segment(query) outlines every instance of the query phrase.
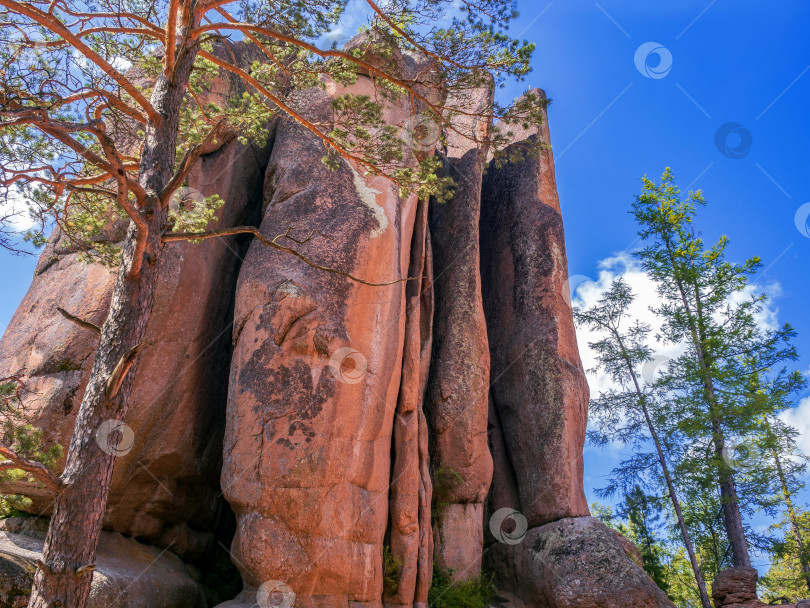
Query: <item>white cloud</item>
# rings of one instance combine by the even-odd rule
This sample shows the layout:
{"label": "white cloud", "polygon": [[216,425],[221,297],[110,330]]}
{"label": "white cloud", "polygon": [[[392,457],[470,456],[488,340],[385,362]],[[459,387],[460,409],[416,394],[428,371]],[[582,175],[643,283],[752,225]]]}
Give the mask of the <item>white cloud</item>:
{"label": "white cloud", "polygon": [[14,231],[23,233],[35,227],[38,223],[29,213],[29,206],[23,194],[16,188],[12,186],[0,194],[0,221],[2,221],[4,228],[9,228]]}
{"label": "white cloud", "polygon": [[[656,355],[667,358],[674,358],[683,352],[683,347],[677,345],[657,343],[654,337],[656,329],[661,323],[650,309],[658,304],[659,300],[654,282],[647,275],[633,256],[628,253],[620,253],[602,260],[598,264],[599,273],[597,279],[583,282],[576,286],[572,298],[574,306],[585,309],[595,305],[616,278],[623,277],[637,297],[629,309],[629,318],[639,320],[652,327],[650,346],[654,350]],[[601,336],[585,327],[577,326],[577,337],[580,354],[586,371],[596,367],[596,352],[587,345],[598,340]],[[600,372],[595,375],[588,372],[588,383],[593,397],[610,388],[617,388],[609,376]]]}
{"label": "white cloud", "polygon": [[[616,278],[623,277],[635,295],[635,300],[628,311],[630,319],[638,319],[652,328],[649,345],[658,359],[662,361],[677,357],[685,351],[685,345],[660,342],[656,340],[657,329],[661,326],[661,321],[650,309],[659,305],[660,301],[655,284],[647,275],[633,255],[625,251],[601,260],[598,264],[598,278],[578,282],[572,277],[571,283],[575,286],[572,296],[573,305],[584,309],[595,305]],[[762,329],[775,329],[779,326],[778,319],[778,310],[773,300],[780,295],[782,290],[778,283],[773,282],[766,285],[749,285],[742,294],[734,296],[733,301],[738,301],[764,291],[768,298],[755,318]],[[577,326],[577,337],[580,354],[586,371],[596,367],[596,353],[587,345],[591,342],[595,342],[600,336],[586,327]],[[610,388],[617,388],[610,377],[600,372],[596,374],[588,374],[589,386],[593,397]],[[810,420],[808,420],[808,431],[810,431]],[[578,280],[586,279],[579,275]]]}
{"label": "white cloud", "polygon": [[[805,396],[804,396],[795,407],[782,413],[779,417],[787,424],[795,428],[799,433],[797,440],[797,446],[802,453],[806,455],[810,455],[810,396]],[[810,379],[810,368],[803,374]],[[810,390],[804,392],[807,395]]]}

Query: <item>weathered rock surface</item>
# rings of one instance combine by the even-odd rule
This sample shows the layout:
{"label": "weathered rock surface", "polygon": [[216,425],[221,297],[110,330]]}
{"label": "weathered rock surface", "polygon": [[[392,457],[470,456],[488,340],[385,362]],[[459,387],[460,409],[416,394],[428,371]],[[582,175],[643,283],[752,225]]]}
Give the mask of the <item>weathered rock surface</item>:
{"label": "weathered rock surface", "polygon": [[[95,571],[87,608],[206,608],[206,596],[198,582],[199,575],[194,569],[184,564],[176,555],[154,547],[150,547],[116,533],[103,532],[100,539]],[[0,608],[20,608],[27,604],[37,560],[41,558],[45,528],[33,520],[13,518],[2,522],[0,533]]]}
{"label": "weathered rock surface", "polygon": [[[562,219],[555,181],[552,153],[547,150],[499,168],[493,163],[484,179],[481,218],[481,248],[483,295],[490,347],[492,380],[489,413],[489,444],[494,462],[494,477],[488,500],[490,542],[484,561],[495,574],[499,591],[512,599],[513,605],[537,608],[660,607],[673,605],[636,562],[637,555],[626,541],[590,516],[583,491],[583,447],[587,421],[588,387],[578,353],[572,315],[566,287],[568,275]],[[517,136],[550,140],[546,123],[541,133],[521,133]]]}
{"label": "weathered rock surface", "polygon": [[[238,282],[222,484],[225,495],[237,515],[237,533],[231,550],[245,582],[247,598],[268,581],[279,581],[294,591],[297,606],[367,604],[380,605],[383,594],[383,553],[391,508],[390,546],[394,563],[399,564],[397,590],[385,590],[387,604],[424,603],[430,576],[429,481],[426,477],[425,426],[420,420],[426,340],[418,314],[423,300],[400,280],[424,266],[417,250],[425,248],[425,220],[417,221],[421,207],[414,195],[403,199],[386,178],[365,176],[342,160],[340,169],[332,172],[322,164],[323,144],[301,127],[287,122],[280,124],[267,172],[262,234],[270,238],[288,233],[301,243],[282,236],[280,241],[321,265],[375,282],[401,281],[387,286],[363,285],[313,267],[282,252],[253,243],[242,268]],[[331,110],[331,96],[343,92],[331,83],[325,91],[308,92],[307,107],[327,119]],[[387,105],[384,120],[394,125],[406,125],[410,108],[405,100]],[[365,92],[370,84],[361,76],[351,92]],[[417,68],[410,57],[401,57],[405,70]]]}
{"label": "weathered rock surface", "polygon": [[[715,579],[712,586],[712,602],[716,608],[762,608],[768,605],[758,599],[757,590],[758,571],[751,567],[734,567],[720,572]],[[796,604],[784,604],[782,605],[797,608],[810,608],[810,600],[801,600]]]}
{"label": "weathered rock surface", "polygon": [[746,606],[752,603],[759,603],[756,588],[758,577],[757,570],[751,567],[737,567],[722,571],[716,577],[712,587],[712,600],[716,608]]}
{"label": "weathered rock surface", "polygon": [[[537,158],[532,157],[498,168],[491,165],[483,184],[481,220],[481,249],[483,296],[491,355],[492,397],[505,449],[496,452],[507,460],[496,464],[496,472],[512,468],[520,504],[511,503],[512,497],[500,494],[498,482],[490,499],[491,511],[511,506],[524,515],[530,528],[565,517],[589,515],[583,488],[583,449],[587,419],[588,387],[578,353],[571,309],[565,297],[568,274],[563,229],[551,151],[545,151]],[[540,137],[548,142],[547,122]]]}
{"label": "weathered rock surface", "polygon": [[547,608],[673,608],[673,604],[648,576],[626,553],[615,533],[594,517],[566,518],[531,529],[521,538],[496,543],[487,550],[492,563],[499,563],[499,591],[512,599],[511,605],[518,607]]}
{"label": "weathered rock surface", "polygon": [[[454,199],[443,205],[401,196],[386,179],[367,176],[343,159],[337,172],[323,165],[324,144],[302,127],[281,120],[271,126],[269,146],[262,151],[227,139],[203,158],[190,178],[191,194],[218,194],[227,200],[217,227],[261,222],[261,233],[335,273],[314,267],[299,257],[238,238],[167,246],[145,349],[140,358],[124,440],[116,465],[104,527],[165,547],[189,560],[205,562],[231,514],[219,493],[220,484],[238,523],[230,555],[244,578],[244,591],[220,607],[290,606],[336,608],[426,607],[434,560],[458,579],[478,576],[483,556],[496,575],[500,593],[518,608],[668,607],[672,605],[639,566],[640,556],[631,543],[588,516],[582,481],[588,391],[578,353],[567,289],[565,244],[551,152],[483,172],[486,152],[458,134],[446,133],[446,169],[459,184]],[[114,277],[106,268],[80,263],[72,245],[56,233],[43,254],[31,287],[0,344],[0,377],[22,372],[31,421],[45,431],[47,441],[67,445],[93,358],[96,336],[60,316],[57,306],[98,325],[104,322]],[[196,572],[174,556],[111,533],[104,533],[90,605],[196,607],[206,603]],[[8,528],[0,537],[0,588],[10,605],[23,600],[41,541]],[[434,135],[404,99],[386,106],[385,121],[411,132],[413,157],[432,152]],[[330,82],[295,99],[298,106],[328,121],[334,97],[348,90]],[[389,59],[407,76],[424,66],[404,53]],[[220,78],[211,100],[239,93],[239,84]],[[460,128],[476,138],[491,126],[483,121],[461,121]],[[480,110],[491,103],[491,92],[470,91],[469,103]],[[34,490],[31,512],[48,514],[51,500]],[[548,141],[547,126],[538,133],[517,132],[515,145],[530,137]],[[724,607],[742,595],[719,582]],[[372,93],[367,77],[360,76],[351,93]],[[390,285],[372,286],[349,280],[344,273]],[[111,225],[107,238],[121,240],[120,225]],[[145,559],[158,561],[135,582]]]}
{"label": "weathered rock surface", "polygon": [[[167,245],[147,337],[150,345],[142,354],[133,391],[127,431],[117,459],[104,527],[165,545],[191,559],[199,558],[210,546],[225,505],[218,492],[230,347],[230,331],[234,289],[242,248],[237,238]],[[104,322],[115,274],[97,264],[85,264],[57,232],[42,255],[33,282],[0,343],[0,378],[22,371],[27,388],[22,396],[33,424],[44,430],[46,441],[67,446],[94,356],[97,335],[65,319],[56,311],[57,306],[98,325]],[[218,214],[220,228],[244,223],[260,204],[266,153],[234,141],[217,151],[203,157],[190,178],[190,186],[206,196],[217,192],[227,202]],[[43,493],[27,508],[36,515],[49,514],[52,501]]]}
{"label": "weathered rock surface", "polygon": [[[430,210],[430,228],[436,274],[433,349],[426,402],[432,442],[432,469],[436,478],[435,541],[437,566],[452,570],[456,579],[479,577],[483,544],[483,506],[492,477],[492,460],[487,443],[489,368],[489,349],[481,293],[479,238],[479,222],[485,151],[475,146],[475,140],[486,134],[488,126],[485,122],[468,120],[469,124],[459,125],[460,133],[448,132],[445,171],[457,183],[453,198],[444,204],[432,204]],[[492,90],[485,89],[472,92],[468,104],[475,113],[486,115],[492,103]]]}

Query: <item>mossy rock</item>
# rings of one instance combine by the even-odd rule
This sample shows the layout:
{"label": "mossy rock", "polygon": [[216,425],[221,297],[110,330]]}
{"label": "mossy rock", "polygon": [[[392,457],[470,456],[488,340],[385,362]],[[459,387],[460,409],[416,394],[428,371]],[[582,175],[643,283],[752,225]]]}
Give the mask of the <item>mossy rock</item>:
{"label": "mossy rock", "polygon": [[0,608],[24,608],[27,604],[31,589],[34,574],[36,570],[36,562],[31,559],[0,550]]}

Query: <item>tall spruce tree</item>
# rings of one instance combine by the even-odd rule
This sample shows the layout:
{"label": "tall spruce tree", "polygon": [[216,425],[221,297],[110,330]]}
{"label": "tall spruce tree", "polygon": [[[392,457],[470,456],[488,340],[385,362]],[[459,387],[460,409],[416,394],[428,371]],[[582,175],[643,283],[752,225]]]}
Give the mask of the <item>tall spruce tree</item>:
{"label": "tall spruce tree", "polygon": [[638,255],[643,267],[655,282],[661,303],[653,309],[661,320],[660,336],[664,341],[685,347],[685,353],[671,362],[668,371],[668,383],[673,421],[690,445],[682,451],[681,470],[704,476],[704,481],[718,489],[722,509],[725,534],[729,542],[732,566],[751,566],[736,479],[736,461],[729,453],[733,447],[756,435],[760,421],[767,417],[772,418],[785,408],[787,400],[751,399],[752,382],[776,387],[785,397],[793,394],[805,383],[800,373],[788,370],[787,363],[798,357],[790,342],[795,333],[789,324],[772,330],[758,321],[766,298],[749,282],[762,263],[756,256],[740,264],[727,260],[728,237],[723,236],[708,249],[693,225],[697,209],[706,204],[699,191],[682,197],[670,170],[666,169],[659,183],[645,177],[641,194],[637,196],[632,208],[644,246]]}

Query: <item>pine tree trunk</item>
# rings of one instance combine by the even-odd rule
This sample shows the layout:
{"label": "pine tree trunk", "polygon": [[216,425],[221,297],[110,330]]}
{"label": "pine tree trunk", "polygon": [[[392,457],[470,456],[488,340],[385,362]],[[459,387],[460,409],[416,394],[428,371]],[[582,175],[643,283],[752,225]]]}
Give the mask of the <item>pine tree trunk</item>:
{"label": "pine tree trunk", "polygon": [[734,567],[747,567],[751,566],[739,504],[733,472],[726,459],[725,441],[722,426],[719,420],[715,418],[712,422],[712,428],[715,451],[719,469],[719,483],[725,530],[732,549],[732,563]]}
{"label": "pine tree trunk", "polygon": [[665,479],[672,504],[675,511],[681,533],[700,595],[702,608],[713,608],[707,592],[705,581],[696,558],[690,535],[686,526],[681,507],[659,437],[648,410],[645,399],[632,364],[621,340],[617,335],[618,340],[624,354],[647,425],[655,446],[661,468]]}
{"label": "pine tree trunk", "polygon": [[[712,434],[719,470],[719,486],[724,517],[724,525],[732,550],[732,562],[734,567],[750,566],[750,562],[733,472],[726,461],[725,447],[722,423],[716,416],[717,402],[713,378],[709,369],[702,331],[703,324],[699,285],[693,285],[696,301],[696,311],[692,310],[687,297],[683,279],[675,276],[676,282],[689,323],[692,342],[697,355],[703,385],[705,389],[712,423]],[[674,268],[674,260],[671,243],[666,241],[667,249]]]}
{"label": "pine tree trunk", "polygon": [[130,349],[144,340],[152,307],[162,246],[161,237],[168,212],[161,208],[159,196],[171,177],[174,163],[179,113],[195,54],[195,50],[179,55],[172,81],[160,76],[152,94],[152,105],[162,117],[161,123],[147,125],[140,167],[140,182],[148,196],[141,210],[149,229],[146,252],[140,271],[134,278],[128,275],[135,249],[136,227],[131,223],[122,251],[122,263],[118,272],[108,316],[103,326],[100,342],[75,425],[62,478],[66,485],[64,490],[57,496],[43,551],[42,562],[35,576],[28,608],[84,608],[90,589],[97,547],[106,507],[117,450],[121,435],[117,432],[108,437],[98,429],[106,420],[125,420],[136,363],[129,370],[115,397],[107,398],[107,384],[116,366]]}
{"label": "pine tree trunk", "polygon": [[681,507],[661,445],[659,438],[648,412],[646,405],[643,405],[643,412],[655,445],[660,464],[664,475],[673,507],[675,511],[681,533],[698,588],[703,608],[713,608],[707,592],[705,581],[696,558],[690,535],[686,526]]}
{"label": "pine tree trunk", "polygon": [[810,592],[810,564],[808,561],[805,547],[795,510],[792,500],[792,496],[785,477],[778,451],[772,447],[772,452],[777,469],[783,494],[787,507],[793,535],[796,542],[805,582]]}

